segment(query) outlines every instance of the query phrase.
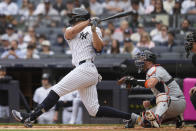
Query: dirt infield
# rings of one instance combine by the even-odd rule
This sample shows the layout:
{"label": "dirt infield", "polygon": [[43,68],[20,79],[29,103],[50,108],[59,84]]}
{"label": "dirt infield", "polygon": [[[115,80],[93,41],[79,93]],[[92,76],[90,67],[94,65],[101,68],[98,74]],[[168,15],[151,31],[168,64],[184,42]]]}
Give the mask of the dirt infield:
{"label": "dirt infield", "polygon": [[46,126],[36,125],[32,127],[34,128],[25,128],[24,126],[20,125],[0,125],[0,131],[95,131],[93,130],[100,131],[109,131],[113,130],[118,131],[129,131],[127,130],[134,131],[196,131],[192,126],[187,126],[181,129],[177,129],[173,126],[163,126],[163,127],[158,129],[152,128],[144,128],[137,126],[134,128],[130,129],[126,129],[122,126],[124,125],[78,125],[74,126],[68,125],[52,125]]}

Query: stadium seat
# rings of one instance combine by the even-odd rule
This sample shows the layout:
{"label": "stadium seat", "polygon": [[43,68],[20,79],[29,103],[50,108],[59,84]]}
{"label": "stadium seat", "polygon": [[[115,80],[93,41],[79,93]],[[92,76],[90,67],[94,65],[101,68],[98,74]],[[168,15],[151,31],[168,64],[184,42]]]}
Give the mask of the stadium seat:
{"label": "stadium seat", "polygon": [[152,52],[153,52],[157,54],[164,53],[165,52],[169,52],[169,48],[165,46],[154,46],[156,47],[152,48]]}
{"label": "stadium seat", "polygon": [[54,50],[55,54],[63,54],[64,52],[64,48],[57,46],[52,46],[51,48],[53,52]]}
{"label": "stadium seat", "polygon": [[174,46],[172,50],[175,52],[183,54],[181,53],[185,53],[185,49],[184,46],[180,45],[182,46],[179,45],[178,46]]}
{"label": "stadium seat", "polygon": [[159,55],[161,56],[160,59],[164,59],[171,60],[181,59],[181,54],[176,52],[168,52],[164,53],[164,52]]}

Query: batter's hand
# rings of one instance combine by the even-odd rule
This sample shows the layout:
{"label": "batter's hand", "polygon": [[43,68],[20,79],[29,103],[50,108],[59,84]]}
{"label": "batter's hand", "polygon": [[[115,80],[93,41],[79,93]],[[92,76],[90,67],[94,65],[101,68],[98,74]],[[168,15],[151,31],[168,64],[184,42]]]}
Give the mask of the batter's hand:
{"label": "batter's hand", "polygon": [[92,32],[95,32],[96,31],[96,27],[97,27],[100,21],[100,18],[96,17],[92,17],[91,19],[90,17],[90,23]]}
{"label": "batter's hand", "polygon": [[195,92],[196,94],[196,87],[192,87],[194,88],[191,88],[189,92],[190,96],[192,96]]}
{"label": "batter's hand", "polygon": [[144,108],[149,108],[151,104],[150,105],[150,101],[146,100],[147,101],[143,101],[143,104]]}

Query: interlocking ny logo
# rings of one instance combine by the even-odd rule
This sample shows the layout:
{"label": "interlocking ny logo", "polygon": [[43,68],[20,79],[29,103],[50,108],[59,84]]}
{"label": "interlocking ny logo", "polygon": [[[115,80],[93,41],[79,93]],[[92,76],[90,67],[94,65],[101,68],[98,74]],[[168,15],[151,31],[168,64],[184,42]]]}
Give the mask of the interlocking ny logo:
{"label": "interlocking ny logo", "polygon": [[86,39],[88,34],[90,33],[88,32],[85,33],[83,32],[80,33],[80,38],[82,39]]}

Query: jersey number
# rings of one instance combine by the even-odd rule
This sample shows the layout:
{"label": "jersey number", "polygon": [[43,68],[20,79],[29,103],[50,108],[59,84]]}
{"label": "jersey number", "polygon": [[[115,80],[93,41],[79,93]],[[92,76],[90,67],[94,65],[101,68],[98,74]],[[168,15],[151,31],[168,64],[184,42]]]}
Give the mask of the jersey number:
{"label": "jersey number", "polygon": [[80,37],[82,40],[87,38],[87,36],[89,33],[90,32],[83,33],[85,32],[81,32],[80,35]]}

